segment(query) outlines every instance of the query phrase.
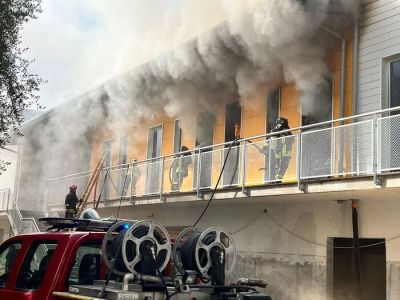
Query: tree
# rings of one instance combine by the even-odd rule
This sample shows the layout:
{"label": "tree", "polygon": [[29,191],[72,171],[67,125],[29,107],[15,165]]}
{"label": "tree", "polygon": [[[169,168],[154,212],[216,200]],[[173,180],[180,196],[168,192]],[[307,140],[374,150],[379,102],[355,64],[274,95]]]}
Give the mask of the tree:
{"label": "tree", "polygon": [[[43,80],[38,75],[30,73],[29,68],[31,61],[23,57],[23,53],[28,49],[21,46],[21,32],[23,25],[31,19],[35,19],[37,14],[41,12],[40,0],[0,0],[0,149],[4,147],[9,141],[13,134],[20,135],[19,127],[23,119],[23,112],[25,108],[35,106],[39,109],[41,108],[38,101],[39,97],[37,93]],[[0,160],[0,174],[5,170],[6,162]]]}

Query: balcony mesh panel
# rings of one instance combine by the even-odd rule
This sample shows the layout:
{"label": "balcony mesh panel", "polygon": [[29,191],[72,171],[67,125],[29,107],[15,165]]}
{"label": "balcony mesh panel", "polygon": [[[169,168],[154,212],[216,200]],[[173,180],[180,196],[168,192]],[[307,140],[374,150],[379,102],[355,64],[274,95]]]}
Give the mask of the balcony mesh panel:
{"label": "balcony mesh panel", "polygon": [[[197,185],[198,181],[199,181],[199,185],[200,189],[210,189],[212,186],[213,164],[214,159],[213,158],[215,151],[210,150],[205,152],[201,152],[200,157],[200,165],[199,172],[197,172],[198,165],[197,164],[197,158],[195,161],[194,169],[193,184],[194,188],[197,188]],[[198,179],[197,181],[197,177],[199,173],[199,180]],[[216,152],[219,153],[218,149]]]}
{"label": "balcony mesh panel", "polygon": [[333,164],[333,171],[332,175],[354,175],[370,173],[372,172],[373,164],[373,159],[372,146],[373,142],[372,127],[372,120],[369,120],[353,124],[340,126],[333,129],[335,133],[334,135]]}
{"label": "balcony mesh panel", "polygon": [[145,168],[145,172],[141,173],[145,175],[145,189],[143,195],[152,195],[159,194],[160,192],[160,179],[162,163],[162,160],[158,159],[154,159],[156,160],[146,162]]}
{"label": "balcony mesh panel", "polygon": [[[222,177],[223,185],[225,187],[234,186],[238,186],[240,182],[239,179],[240,181],[241,163],[242,159],[241,158],[241,147],[239,146],[233,146],[230,151],[225,166]],[[227,155],[228,151],[229,148],[225,148],[223,151],[223,161]],[[222,169],[222,164],[221,167]]]}
{"label": "balcony mesh panel", "polygon": [[378,120],[378,144],[377,142],[378,150],[378,172],[396,170],[400,169],[400,115],[393,115],[395,116],[385,117]]}
{"label": "balcony mesh panel", "polygon": [[306,179],[306,178],[323,177],[330,176],[332,173],[331,168],[332,158],[331,160],[332,146],[332,128],[327,128],[329,129],[325,129],[303,133],[302,138],[301,166],[301,178]]}

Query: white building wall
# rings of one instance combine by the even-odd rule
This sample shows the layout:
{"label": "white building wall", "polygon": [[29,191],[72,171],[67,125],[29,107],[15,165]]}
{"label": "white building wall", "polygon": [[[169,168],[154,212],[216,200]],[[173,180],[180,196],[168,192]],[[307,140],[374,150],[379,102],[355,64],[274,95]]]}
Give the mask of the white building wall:
{"label": "white building wall", "polygon": [[386,88],[386,84],[382,83],[384,70],[385,58],[395,55],[400,53],[400,0],[376,0],[371,3],[363,5],[360,23],[359,50],[358,99],[356,105],[356,113],[362,113],[376,110],[387,107]]}
{"label": "white building wall", "polygon": [[[256,277],[266,279],[269,283],[268,292],[276,299],[307,299],[316,300],[327,299],[326,294],[327,285],[326,278],[327,250],[326,245],[328,237],[352,237],[351,201],[341,203],[326,200],[310,201],[253,203],[249,198],[249,202],[243,201],[239,204],[233,200],[228,204],[213,203],[198,226],[204,228],[215,226],[222,227],[233,233],[234,240],[239,254],[234,274],[229,278],[235,280],[241,277]],[[387,299],[400,299],[400,219],[398,215],[400,205],[399,201],[388,201],[384,199],[359,201],[359,229],[361,238],[384,238],[388,241],[386,245],[387,275]],[[192,226],[207,202],[201,200],[197,203],[164,204],[156,205],[138,205],[130,207],[122,207],[119,218],[153,219],[166,226]],[[117,214],[117,208],[107,208],[99,211],[102,217]],[[268,209],[268,215],[262,212]]]}
{"label": "white building wall", "polygon": [[13,151],[9,151],[5,149],[1,149],[0,152],[0,159],[10,163],[10,165],[6,166],[7,170],[0,175],[0,190],[2,189],[9,188],[14,191],[14,188],[17,171],[17,153],[11,152],[14,151],[18,152],[18,146],[12,145],[7,145],[6,148],[11,150]]}

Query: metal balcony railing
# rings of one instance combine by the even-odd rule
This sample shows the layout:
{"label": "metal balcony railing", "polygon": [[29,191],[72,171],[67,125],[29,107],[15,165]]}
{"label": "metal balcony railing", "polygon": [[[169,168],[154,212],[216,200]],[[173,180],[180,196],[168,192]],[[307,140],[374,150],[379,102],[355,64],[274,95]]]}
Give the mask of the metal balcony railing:
{"label": "metal balcony railing", "polygon": [[0,192],[0,211],[6,212],[13,231],[14,235],[24,233],[41,232],[34,218],[25,218],[22,216],[11,189],[2,189]]}
{"label": "metal balcony railing", "polygon": [[[256,136],[236,141],[230,150],[218,189],[233,187],[242,188],[243,192],[248,188],[279,183],[296,183],[300,185],[303,181],[329,179],[339,177],[372,176],[377,184],[380,176],[392,171],[400,170],[400,115],[392,113],[400,111],[398,107],[295,128],[280,133],[291,131],[292,135],[276,138],[276,133]],[[93,201],[99,199],[107,205],[108,200],[127,197],[133,200],[148,196],[159,196],[161,200],[166,195],[178,193],[194,192],[200,195],[202,191],[214,188],[226,157],[230,143],[224,143],[191,150],[179,157],[171,155],[103,169],[97,187],[91,196]],[[51,180],[48,187],[47,202],[49,206],[59,206],[64,204],[64,199],[70,185],[77,184],[82,192],[92,173],[86,172],[58,178]],[[290,155],[287,159],[281,159],[279,155],[284,146]],[[177,168],[185,172],[175,172]]]}

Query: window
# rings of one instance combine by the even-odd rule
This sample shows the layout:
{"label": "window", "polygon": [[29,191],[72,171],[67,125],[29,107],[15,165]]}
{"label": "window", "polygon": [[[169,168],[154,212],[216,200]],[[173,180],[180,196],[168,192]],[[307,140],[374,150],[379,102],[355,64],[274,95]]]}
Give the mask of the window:
{"label": "window", "polygon": [[127,163],[127,159],[128,143],[128,137],[126,136],[120,138],[119,158],[119,165],[125,164]]}
{"label": "window", "polygon": [[213,138],[214,131],[215,117],[213,113],[209,112],[203,112],[198,114],[197,118],[196,127],[196,136],[195,147],[201,147],[208,146],[213,144]]}
{"label": "window", "polygon": [[158,125],[160,126],[156,126],[149,129],[148,138],[148,145],[147,158],[154,158],[159,157],[161,156],[162,136],[162,125]]}
{"label": "window", "polygon": [[[203,112],[198,114],[196,124],[196,133],[195,148],[202,148],[206,146],[211,146],[213,143],[214,133],[215,117],[213,113],[209,112]],[[197,188],[198,180],[199,182],[200,188],[211,188],[212,168],[212,163],[213,153],[211,152],[212,148],[201,149],[201,153],[199,181],[197,177],[198,171],[197,172],[198,164],[198,158],[199,157],[195,156],[194,166],[193,187]]]}
{"label": "window", "polygon": [[235,103],[228,104],[226,107],[225,129],[225,142],[227,142],[235,140],[235,139],[238,134],[237,129],[239,129],[239,134],[240,136],[241,116],[241,107],[239,102],[233,102]]}
{"label": "window", "polygon": [[315,93],[305,93],[301,96],[302,116],[302,124],[303,126],[322,122],[327,121],[332,119],[332,99],[333,101],[332,92],[333,83],[332,80],[332,76],[329,76],[324,83],[321,84],[318,89]]}
{"label": "window", "polygon": [[[128,139],[127,135],[125,136],[120,138],[119,156],[118,163],[119,165],[123,165],[127,163],[128,140]],[[123,168],[118,171],[118,182],[117,180],[118,188],[118,196],[121,196],[127,188],[127,184],[129,184],[125,178],[127,176],[127,172],[126,168]]]}
{"label": "window", "polygon": [[[390,64],[390,77],[389,86],[390,84],[389,91],[389,99],[390,108],[400,106],[400,60],[395,60],[397,61],[392,61]],[[394,112],[397,114],[400,112]]]}
{"label": "window", "polygon": [[80,246],[77,251],[75,257],[74,263],[71,268],[67,280],[67,286],[73,284],[92,285],[95,280],[100,280],[101,258],[101,242],[90,242]]}
{"label": "window", "polygon": [[[235,140],[235,138],[240,137],[241,115],[241,107],[239,102],[234,102],[226,106],[225,132],[225,141],[227,142]],[[238,184],[239,167],[239,163],[240,155],[239,147],[235,145],[236,146],[232,147],[226,162],[225,168],[223,174],[223,186],[234,186]],[[224,153],[224,160],[228,152],[227,148]],[[228,148],[229,144],[225,146]]]}
{"label": "window", "polygon": [[267,103],[266,108],[267,106],[266,129],[266,133],[269,133],[274,128],[276,124],[275,123],[278,118],[279,118],[280,114],[280,88],[278,88],[268,93],[267,98]]}
{"label": "window", "polygon": [[3,245],[2,249],[0,249],[0,287],[5,287],[9,276],[11,273],[12,268],[16,260],[17,256],[22,244],[19,242],[14,242],[14,243],[7,245]]}
{"label": "window", "polygon": [[174,146],[173,144],[174,150],[173,148],[174,153],[179,153],[182,145],[182,120],[175,120],[174,133]]}
{"label": "window", "polygon": [[[107,168],[111,167],[112,163],[112,140],[108,140],[103,143],[103,153],[107,153],[102,167]],[[102,173],[100,183],[104,186],[102,190],[101,197],[103,199],[108,199],[109,197],[109,183],[108,185],[109,179],[109,175],[111,174],[107,174],[107,171],[102,171]]]}
{"label": "window", "polygon": [[16,287],[17,289],[30,290],[37,290],[40,286],[45,276],[55,250],[57,246],[57,243],[52,241],[48,241],[44,242],[33,242],[25,258],[17,280]]}

